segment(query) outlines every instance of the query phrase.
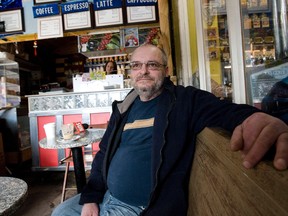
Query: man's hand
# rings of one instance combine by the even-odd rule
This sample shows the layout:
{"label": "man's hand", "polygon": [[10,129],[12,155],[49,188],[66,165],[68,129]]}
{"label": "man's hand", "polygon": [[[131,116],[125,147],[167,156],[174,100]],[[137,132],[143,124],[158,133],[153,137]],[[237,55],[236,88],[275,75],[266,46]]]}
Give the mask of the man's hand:
{"label": "man's hand", "polygon": [[274,159],[274,167],[279,170],[287,169],[288,165],[288,126],[282,121],[276,118],[271,116],[264,113],[255,113],[249,117],[240,125],[236,127],[232,135],[231,140],[230,146],[232,151],[236,151],[241,150],[243,158],[243,166],[247,168],[251,168],[255,166],[263,157],[272,145],[276,144],[276,153]]}
{"label": "man's hand", "polygon": [[97,204],[95,203],[88,203],[84,204],[82,209],[81,216],[99,216],[99,208]]}

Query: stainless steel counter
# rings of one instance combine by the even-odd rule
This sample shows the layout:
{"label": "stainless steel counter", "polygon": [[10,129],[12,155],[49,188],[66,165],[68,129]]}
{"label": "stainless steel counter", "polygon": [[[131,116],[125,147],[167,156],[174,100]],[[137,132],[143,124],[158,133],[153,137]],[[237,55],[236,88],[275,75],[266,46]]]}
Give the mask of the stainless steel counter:
{"label": "stainless steel counter", "polygon": [[[39,141],[45,137],[45,133],[42,125],[49,122],[56,122],[56,131],[59,131],[63,123],[68,121],[72,122],[80,118],[82,123],[92,124],[96,122],[91,122],[92,115],[94,115],[94,120],[103,113],[107,113],[105,119],[109,113],[109,117],[112,110],[111,106],[114,99],[119,101],[124,99],[131,89],[112,89],[114,90],[109,90],[89,92],[72,92],[52,94],[47,93],[39,95],[28,95],[28,103],[30,130],[30,135],[32,150],[32,169],[35,170],[60,170],[64,170],[64,166],[58,165],[61,158],[65,157],[65,151],[62,149],[55,150],[57,153],[45,150],[39,147]],[[100,121],[104,121],[102,117]]]}

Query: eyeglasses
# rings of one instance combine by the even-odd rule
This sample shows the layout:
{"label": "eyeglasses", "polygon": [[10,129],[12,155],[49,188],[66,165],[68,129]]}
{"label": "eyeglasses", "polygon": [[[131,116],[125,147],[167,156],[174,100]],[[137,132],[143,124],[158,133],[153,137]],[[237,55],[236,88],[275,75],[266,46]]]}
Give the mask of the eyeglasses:
{"label": "eyeglasses", "polygon": [[162,67],[165,67],[166,65],[158,63],[159,62],[152,61],[148,61],[147,63],[136,61],[132,62],[130,64],[131,69],[134,70],[138,70],[142,69],[142,66],[145,65],[146,65],[147,69],[150,70],[158,70]]}

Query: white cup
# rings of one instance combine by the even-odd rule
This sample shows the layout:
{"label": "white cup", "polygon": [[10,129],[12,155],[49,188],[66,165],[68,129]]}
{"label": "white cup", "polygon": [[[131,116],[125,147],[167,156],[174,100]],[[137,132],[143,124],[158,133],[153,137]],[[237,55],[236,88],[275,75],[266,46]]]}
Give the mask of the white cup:
{"label": "white cup", "polygon": [[72,138],[74,134],[74,124],[70,123],[72,124],[63,124],[61,127],[62,135],[65,140],[69,139],[73,139]]}
{"label": "white cup", "polygon": [[46,134],[46,138],[50,140],[55,139],[56,133],[56,126],[55,122],[50,123],[44,124],[44,127],[43,125]]}

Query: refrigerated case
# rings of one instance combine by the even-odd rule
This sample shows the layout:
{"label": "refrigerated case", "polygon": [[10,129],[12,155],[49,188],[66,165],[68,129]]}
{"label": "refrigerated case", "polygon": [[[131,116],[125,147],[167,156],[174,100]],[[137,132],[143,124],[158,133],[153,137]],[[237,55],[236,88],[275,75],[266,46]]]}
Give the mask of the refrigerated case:
{"label": "refrigerated case", "polygon": [[203,0],[199,1],[194,1],[196,18],[196,28],[202,30],[197,32],[197,39],[198,45],[200,86],[204,89],[210,91],[220,98],[227,99],[237,103],[247,103],[264,109],[263,99],[269,97],[273,86],[280,82],[283,83],[281,93],[277,94],[269,98],[277,104],[285,102],[287,107],[287,83],[288,69],[288,53],[287,10],[288,6],[286,0],[231,0],[227,1],[223,0]]}

